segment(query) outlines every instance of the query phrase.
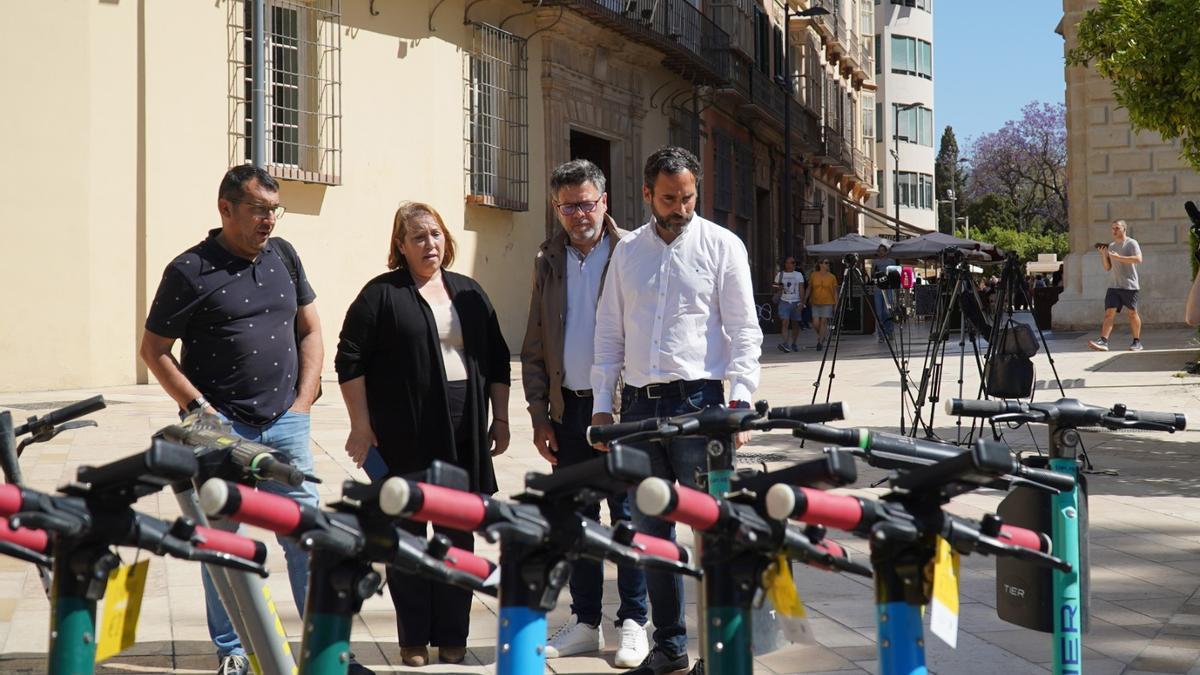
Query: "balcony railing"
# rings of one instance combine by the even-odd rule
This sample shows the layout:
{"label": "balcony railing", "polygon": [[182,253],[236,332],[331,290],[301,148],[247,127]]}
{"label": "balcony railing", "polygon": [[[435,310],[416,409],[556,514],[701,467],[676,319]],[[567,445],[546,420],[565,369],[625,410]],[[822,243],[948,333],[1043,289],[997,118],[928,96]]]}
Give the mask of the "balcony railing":
{"label": "balcony railing", "polygon": [[525,0],[526,3],[541,6],[565,6],[632,40],[649,46],[663,53],[663,66],[690,80],[704,84],[718,84],[723,80],[728,69],[730,38],[717,24],[686,0]]}

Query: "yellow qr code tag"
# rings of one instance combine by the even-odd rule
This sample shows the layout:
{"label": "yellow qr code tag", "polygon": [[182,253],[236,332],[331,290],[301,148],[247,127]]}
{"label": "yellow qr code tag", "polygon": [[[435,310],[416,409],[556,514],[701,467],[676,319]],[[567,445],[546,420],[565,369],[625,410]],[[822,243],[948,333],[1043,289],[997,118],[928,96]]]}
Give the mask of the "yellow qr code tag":
{"label": "yellow qr code tag", "polygon": [[938,537],[933,569],[933,589],[930,613],[930,630],[952,648],[956,647],[959,612],[959,592],[960,554],[952,549],[948,541]]}
{"label": "yellow qr code tag", "polygon": [[788,558],[781,554],[777,558],[767,576],[767,588],[769,597],[776,611],[785,616],[792,617],[806,617],[806,609],[798,594],[790,572],[790,563]]}
{"label": "yellow qr code tag", "polygon": [[135,643],[136,630],[146,583],[149,563],[148,559],[129,565],[119,567],[110,573],[106,588],[96,653],[96,662],[100,662],[117,654]]}

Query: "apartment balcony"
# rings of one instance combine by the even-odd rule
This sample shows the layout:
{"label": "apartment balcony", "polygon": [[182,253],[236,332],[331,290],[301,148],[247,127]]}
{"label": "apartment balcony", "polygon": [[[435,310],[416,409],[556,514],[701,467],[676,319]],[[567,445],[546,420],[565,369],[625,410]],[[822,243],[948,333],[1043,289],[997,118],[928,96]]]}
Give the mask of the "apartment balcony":
{"label": "apartment balcony", "polygon": [[853,156],[854,172],[860,183],[869,189],[875,189],[875,168],[873,158],[861,150],[855,148],[852,152]]}
{"label": "apartment balcony", "polygon": [[663,53],[663,66],[689,80],[701,84],[713,85],[721,83],[728,70],[730,36],[709,18],[686,0],[524,0],[539,7],[564,6],[619,34],[636,43],[645,45]]}
{"label": "apartment balcony", "polygon": [[753,17],[743,5],[736,0],[711,0],[705,3],[708,13],[719,28],[730,36],[730,49],[747,59],[753,59],[754,55],[755,37]]}
{"label": "apartment balcony", "polygon": [[826,125],[823,130],[823,142],[819,147],[821,148],[819,156],[823,162],[845,173],[854,173],[854,159],[851,146],[840,132]]}

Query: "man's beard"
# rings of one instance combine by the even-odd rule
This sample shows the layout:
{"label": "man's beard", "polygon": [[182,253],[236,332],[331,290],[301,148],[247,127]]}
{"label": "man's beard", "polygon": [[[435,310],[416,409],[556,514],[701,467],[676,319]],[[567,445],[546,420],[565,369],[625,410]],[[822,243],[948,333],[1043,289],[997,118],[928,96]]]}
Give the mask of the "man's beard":
{"label": "man's beard", "polygon": [[664,218],[652,210],[652,212],[656,225],[677,236],[683,232],[689,224],[694,214],[685,220],[677,220],[673,222],[669,219],[674,217]]}

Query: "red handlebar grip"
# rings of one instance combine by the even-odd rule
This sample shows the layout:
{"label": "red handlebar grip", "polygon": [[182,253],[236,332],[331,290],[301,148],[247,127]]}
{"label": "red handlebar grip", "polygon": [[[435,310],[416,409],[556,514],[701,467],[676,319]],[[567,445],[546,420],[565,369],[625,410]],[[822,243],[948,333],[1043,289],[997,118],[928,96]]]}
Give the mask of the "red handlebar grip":
{"label": "red handlebar grip", "polygon": [[842,558],[847,557],[846,551],[841,545],[834,541],[826,539],[815,544],[816,548],[823,550],[836,558]]}
{"label": "red handlebar grip", "polygon": [[652,556],[673,561],[686,563],[688,558],[687,551],[676,543],[668,540],[641,533],[635,533],[632,540],[633,547],[641,549],[645,553]]}
{"label": "red handlebar grip", "polygon": [[12,484],[2,484],[0,487],[0,517],[7,517],[15,514],[21,510],[22,500],[20,488],[16,485]]}
{"label": "red handlebar grip", "polygon": [[705,493],[680,485],[674,485],[660,478],[651,477],[643,480],[639,485],[635,494],[637,506],[645,514],[667,520],[686,524],[698,530],[707,530],[718,522],[720,515],[720,508],[717,500]]}
{"label": "red handlebar grip", "polygon": [[290,498],[257,490],[238,484],[229,484],[236,489],[236,496],[231,494],[231,501],[236,500],[236,506],[226,515],[233,520],[263,528],[285,536],[294,532],[300,525],[302,515],[300,505]]}
{"label": "red handlebar grip", "polygon": [[1051,549],[1051,542],[1049,537],[1044,534],[1018,526],[1006,525],[1001,525],[1000,539],[1014,545],[1048,554]]}
{"label": "red handlebar grip", "polygon": [[23,528],[12,529],[9,525],[6,518],[0,518],[0,540],[20,546],[38,553],[45,553],[48,547],[48,534],[43,530]]}
{"label": "red handlebar grip", "polygon": [[860,524],[862,517],[862,506],[856,498],[850,496],[831,494],[818,489],[802,487],[796,489],[805,496],[806,506],[803,513],[793,516],[809,524],[818,524],[842,530],[852,530]]}
{"label": "red handlebar grip", "polygon": [[200,526],[196,526],[195,531],[196,539],[193,544],[196,548],[221,552],[260,564],[266,560],[266,547],[262,542],[231,532]]}
{"label": "red handlebar grip", "polygon": [[446,566],[469,574],[482,580],[486,580],[493,572],[496,567],[494,563],[471,552],[455,547],[450,547],[443,561]]}
{"label": "red handlebar grip", "polygon": [[423,496],[422,506],[410,516],[412,519],[425,521],[441,526],[469,532],[476,530],[484,523],[486,508],[483,498],[479,494],[419,482],[419,488]]}

